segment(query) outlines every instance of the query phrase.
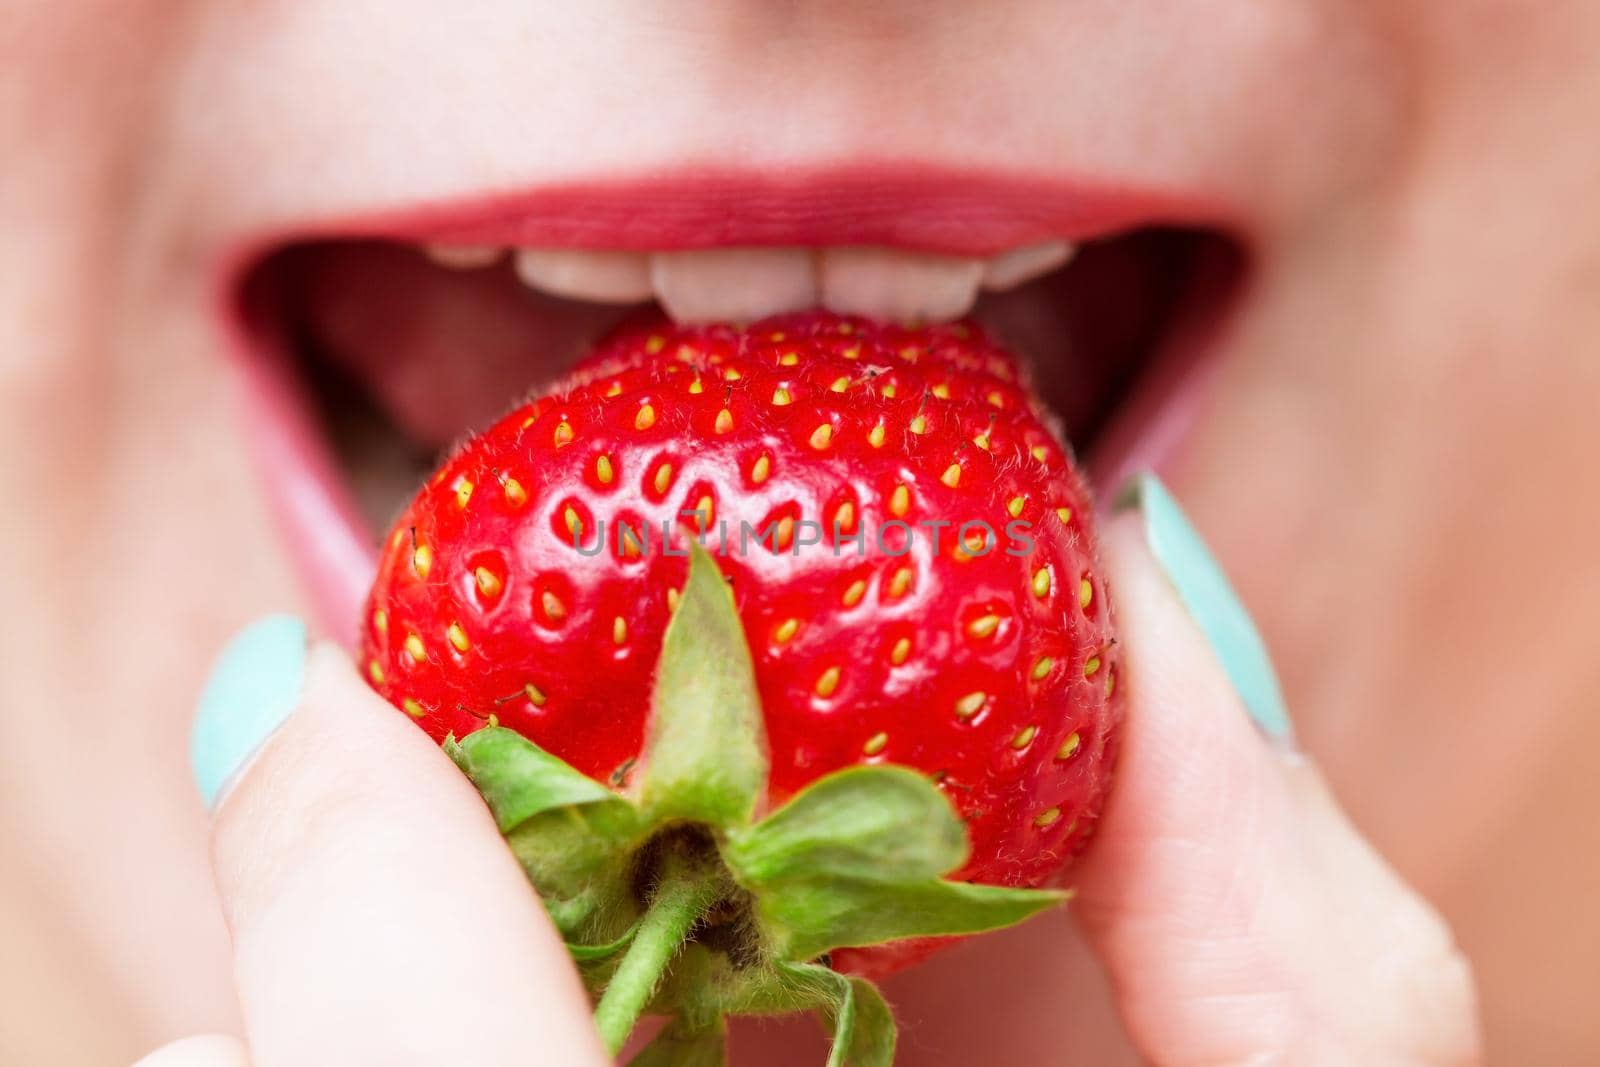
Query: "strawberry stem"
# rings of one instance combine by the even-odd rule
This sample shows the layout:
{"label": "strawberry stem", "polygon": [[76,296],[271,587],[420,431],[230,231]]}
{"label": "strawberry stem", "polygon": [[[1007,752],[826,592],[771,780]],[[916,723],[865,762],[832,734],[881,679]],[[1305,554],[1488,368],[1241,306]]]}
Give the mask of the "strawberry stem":
{"label": "strawberry stem", "polygon": [[680,861],[665,862],[653,896],[632,940],[596,1007],[595,1022],[611,1054],[619,1052],[694,924],[716,900],[720,891],[719,880]]}

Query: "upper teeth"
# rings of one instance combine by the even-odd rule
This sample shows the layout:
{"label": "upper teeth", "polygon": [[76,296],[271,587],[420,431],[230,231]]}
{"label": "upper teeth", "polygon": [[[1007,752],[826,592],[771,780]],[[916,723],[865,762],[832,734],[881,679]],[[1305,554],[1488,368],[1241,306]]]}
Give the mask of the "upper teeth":
{"label": "upper teeth", "polygon": [[819,261],[823,304],[833,310],[901,321],[939,321],[957,318],[967,313],[975,301],[984,270],[983,259],[943,256],[877,248],[832,248],[821,251]]}
{"label": "upper teeth", "polygon": [[636,253],[613,251],[525,249],[516,253],[515,266],[518,276],[528,285],[559,296],[609,303],[633,303],[650,299],[653,294],[649,264],[644,256]]}
{"label": "upper teeth", "polygon": [[657,299],[674,319],[685,322],[715,320],[745,321],[780,312],[802,309],[817,303],[816,274],[810,253],[804,249],[766,248],[716,248],[712,249],[653,253],[650,257],[650,271]]}
{"label": "upper teeth", "polygon": [[997,291],[1009,290],[1058,268],[1071,258],[1076,247],[1064,241],[1053,241],[1009,249],[989,258],[984,265],[983,288]]}
{"label": "upper teeth", "polygon": [[[971,310],[980,288],[997,292],[1012,288],[1056,269],[1072,256],[1075,246],[1063,240],[1008,249],[985,258],[950,256],[877,247],[832,247],[824,249],[749,247],[647,252],[576,249],[523,249],[514,251],[515,272],[530,287],[559,296],[604,303],[636,303],[654,298],[678,321],[746,320],[820,304],[832,310],[903,322],[935,322],[957,318]],[[490,246],[428,245],[426,251],[437,263],[462,270],[497,263],[504,250]]]}
{"label": "upper teeth", "polygon": [[442,265],[459,269],[472,269],[490,265],[497,261],[502,253],[502,249],[493,246],[481,245],[447,244],[431,244],[424,247],[429,258]]}

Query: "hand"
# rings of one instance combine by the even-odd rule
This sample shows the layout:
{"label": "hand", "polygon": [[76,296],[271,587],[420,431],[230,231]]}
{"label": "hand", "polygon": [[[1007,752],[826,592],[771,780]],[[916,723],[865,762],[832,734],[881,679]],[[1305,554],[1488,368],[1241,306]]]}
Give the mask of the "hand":
{"label": "hand", "polygon": [[[340,650],[324,645],[305,652],[302,628],[278,617],[257,624],[232,645],[201,706],[196,767],[203,789],[232,776],[213,814],[212,849],[217,885],[232,936],[235,986],[245,1019],[246,1041],[210,1036],[172,1044],[141,1062],[141,1067],[341,1067],[468,1064],[478,1067],[586,1066],[606,1064],[583,989],[561,943],[473,787],[431,741],[365,686]],[[274,732],[249,756],[263,728]]]}
{"label": "hand", "polygon": [[[1076,872],[1077,896],[1070,910],[951,949],[887,987],[902,1022],[900,1065],[958,1063],[1353,1064],[1476,1064],[1479,1038],[1470,973],[1443,924],[1350,827],[1309,762],[1293,751],[1273,678],[1250,624],[1188,524],[1157,482],[1145,481],[1141,511],[1106,523],[1103,546],[1120,613],[1130,707],[1117,785],[1093,846]],[[574,972],[474,792],[435,748],[368,691],[337,652],[323,647],[311,654],[301,705],[246,768],[217,811],[214,855],[233,940],[251,1050],[227,1038],[194,1039],[154,1053],[141,1067],[273,1067],[279,1064],[606,1063]],[[745,1028],[735,1040],[735,1062],[780,1065],[823,1062],[813,1021]]]}
{"label": "hand", "polygon": [[[1158,481],[1142,479],[1137,510],[1101,523],[1102,545],[1124,645],[1123,677],[1130,700],[1117,780],[1095,839],[1072,878],[1078,893],[1069,908],[950,949],[885,985],[901,1023],[900,1066],[978,1063],[1023,1067],[1051,1064],[1121,1064],[1466,1065],[1480,1061],[1478,1023],[1470,971],[1438,916],[1394,874],[1346,820],[1308,759],[1294,751],[1275,680],[1252,626],[1196,534]],[[809,1035],[787,1026],[742,1034],[762,1050],[751,1062],[777,1067],[820,1063]]]}
{"label": "hand", "polygon": [[[1126,1031],[1145,1059],[1160,1064],[1470,1064],[1479,1059],[1475,1005],[1470,972],[1440,917],[1401,881],[1349,823],[1312,765],[1289,745],[1288,724],[1263,650],[1253,667],[1239,645],[1260,649],[1247,618],[1204,553],[1227,601],[1204,603],[1193,569],[1198,538],[1157,484],[1146,488],[1144,514],[1116,522],[1111,578],[1121,592],[1132,702],[1121,780],[1097,847],[1084,866],[1075,914],[1090,946],[1106,969]],[[1230,651],[1214,654],[1218,626],[1233,628]],[[1160,570],[1147,545],[1154,543],[1169,566]],[[1185,556],[1186,574],[1170,565]]]}

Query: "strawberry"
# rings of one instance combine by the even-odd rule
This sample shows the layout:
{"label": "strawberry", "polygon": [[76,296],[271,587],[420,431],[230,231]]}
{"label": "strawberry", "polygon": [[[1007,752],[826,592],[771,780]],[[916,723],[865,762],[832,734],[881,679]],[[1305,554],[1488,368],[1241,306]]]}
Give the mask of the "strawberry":
{"label": "strawberry", "polygon": [[481,790],[600,999],[596,1018],[615,1049],[642,1010],[674,1015],[647,1063],[690,1062],[719,1044],[724,1014],[818,1008],[836,1019],[836,1058],[886,1063],[894,1040],[887,1010],[864,978],[906,964],[942,939],[1013,923],[1060,899],[1054,887],[1091,833],[1108,786],[1120,716],[1115,640],[1083,483],[1013,358],[971,323],[911,330],[815,312],[773,318],[743,329],[644,321],[614,334],[558,385],[462,447],[424,487],[388,537],[363,632],[363,663],[375,688],[443,744]]}

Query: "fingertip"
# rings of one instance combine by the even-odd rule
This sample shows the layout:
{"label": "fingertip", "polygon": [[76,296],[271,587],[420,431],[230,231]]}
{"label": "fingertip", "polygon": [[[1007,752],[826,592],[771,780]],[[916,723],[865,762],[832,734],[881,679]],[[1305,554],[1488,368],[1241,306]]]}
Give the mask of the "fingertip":
{"label": "fingertip", "polygon": [[[1263,815],[1283,793],[1283,780],[1265,733],[1253,723],[1221,662],[1149,547],[1144,517],[1121,511],[1102,525],[1101,536],[1109,586],[1117,608],[1127,709],[1115,781],[1096,839],[1083,867],[1079,913],[1096,914],[1104,904],[1110,914],[1188,912],[1215,886],[1226,886],[1256,840]],[[1173,908],[1173,900],[1185,894],[1185,909]]]}
{"label": "fingertip", "polygon": [[[222,906],[233,941],[235,978],[255,1057],[275,1063],[522,1062],[547,1046],[555,1063],[599,1063],[598,1040],[589,1022],[583,989],[558,937],[477,791],[425,732],[371,689],[343,650],[321,642],[307,649],[297,706],[236,774],[212,820],[212,859]],[[432,1019],[453,1019],[460,1028],[439,1028]]]}
{"label": "fingertip", "polygon": [[1204,636],[1252,721],[1268,736],[1280,740],[1292,739],[1292,726],[1275,669],[1262,636],[1215,555],[1165,484],[1151,472],[1134,476],[1119,497],[1118,508],[1137,516],[1146,547],[1172,586],[1187,613]]}
{"label": "fingertip", "polygon": [[190,733],[190,764],[196,786],[207,809],[214,810],[241,770],[290,715],[299,702],[307,658],[307,629],[298,617],[282,614],[265,616],[241,629],[218,655],[200,695]]}

